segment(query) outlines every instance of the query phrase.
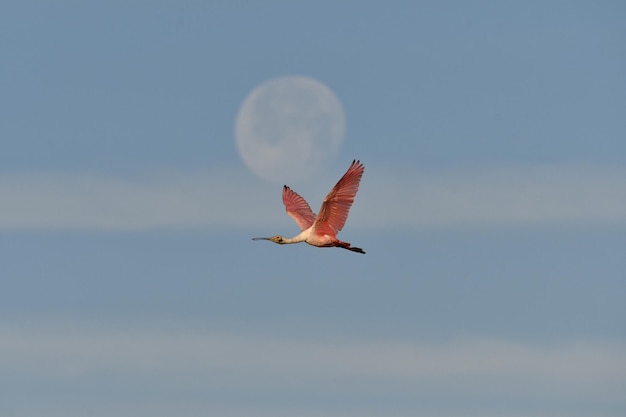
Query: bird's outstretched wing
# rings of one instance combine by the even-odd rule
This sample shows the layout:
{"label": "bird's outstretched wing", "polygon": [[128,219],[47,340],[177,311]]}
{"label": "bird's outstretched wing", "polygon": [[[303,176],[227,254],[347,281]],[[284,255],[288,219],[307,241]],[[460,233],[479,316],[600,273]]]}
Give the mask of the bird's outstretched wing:
{"label": "bird's outstretched wing", "polygon": [[301,230],[304,230],[308,228],[314,223],[316,216],[311,209],[307,202],[298,194],[285,185],[283,188],[282,198],[288,215],[295,221]]}
{"label": "bird's outstretched wing", "polygon": [[315,221],[316,227],[315,226],[316,233],[334,235],[342,229],[345,223],[355,196],[358,190],[359,184],[364,171],[364,165],[355,159],[347,171],[328,194],[323,201],[320,211]]}

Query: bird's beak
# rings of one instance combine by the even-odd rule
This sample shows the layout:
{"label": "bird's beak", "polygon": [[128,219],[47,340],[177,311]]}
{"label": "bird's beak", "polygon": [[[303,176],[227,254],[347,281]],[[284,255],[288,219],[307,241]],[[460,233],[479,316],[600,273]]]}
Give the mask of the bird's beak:
{"label": "bird's beak", "polygon": [[256,238],[252,238],[252,240],[271,240],[270,238],[264,237],[254,237]]}

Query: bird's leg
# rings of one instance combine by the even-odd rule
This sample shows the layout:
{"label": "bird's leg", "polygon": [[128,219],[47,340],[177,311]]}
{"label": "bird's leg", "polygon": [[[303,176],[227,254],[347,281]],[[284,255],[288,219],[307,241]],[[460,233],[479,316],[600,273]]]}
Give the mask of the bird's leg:
{"label": "bird's leg", "polygon": [[348,247],[344,249],[346,249],[355,252],[363,254],[367,253],[362,249],[357,247]]}
{"label": "bird's leg", "polygon": [[355,252],[363,254],[365,254],[365,252],[363,249],[356,247],[352,247],[349,242],[337,241],[335,244],[335,246],[339,247]]}

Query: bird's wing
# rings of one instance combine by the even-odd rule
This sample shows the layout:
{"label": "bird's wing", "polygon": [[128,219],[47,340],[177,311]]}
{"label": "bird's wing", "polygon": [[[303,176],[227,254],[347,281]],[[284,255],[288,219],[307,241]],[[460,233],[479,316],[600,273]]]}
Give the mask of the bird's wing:
{"label": "bird's wing", "polygon": [[311,209],[307,202],[298,194],[285,185],[283,189],[282,197],[287,213],[297,224],[302,231],[308,228],[314,223],[316,216]]}
{"label": "bird's wing", "polygon": [[364,171],[364,165],[355,159],[347,171],[328,194],[323,201],[320,211],[315,221],[315,229],[318,234],[328,234],[333,236],[342,229],[346,221],[351,206],[358,189],[360,181]]}

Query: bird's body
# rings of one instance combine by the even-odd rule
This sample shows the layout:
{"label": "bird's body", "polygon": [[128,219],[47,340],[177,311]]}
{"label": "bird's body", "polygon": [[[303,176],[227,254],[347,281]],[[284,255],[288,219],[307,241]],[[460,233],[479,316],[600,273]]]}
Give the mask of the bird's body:
{"label": "bird's body", "polygon": [[358,188],[365,167],[359,161],[355,160],[344,175],[337,183],[324,199],[319,213],[315,215],[306,201],[302,197],[285,185],[283,189],[282,199],[287,213],[297,224],[301,230],[300,234],[291,238],[285,238],[281,236],[273,236],[269,238],[254,238],[254,240],[267,240],[280,244],[287,244],[305,242],[313,246],[322,247],[339,247],[360,253],[365,253],[361,248],[353,247],[348,243],[338,240],[336,235],[343,228]]}

